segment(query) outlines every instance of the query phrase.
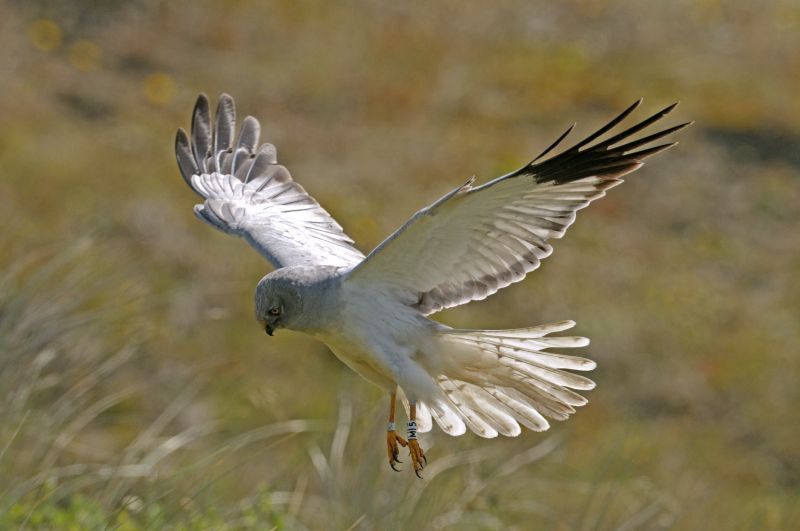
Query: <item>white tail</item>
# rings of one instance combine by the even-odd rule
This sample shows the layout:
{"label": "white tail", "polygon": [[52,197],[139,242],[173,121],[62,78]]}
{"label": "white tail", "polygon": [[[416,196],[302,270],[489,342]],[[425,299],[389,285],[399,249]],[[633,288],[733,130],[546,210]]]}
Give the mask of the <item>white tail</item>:
{"label": "white tail", "polygon": [[447,434],[459,435],[465,431],[465,425],[480,436],[490,438],[498,435],[515,436],[521,432],[520,424],[536,431],[546,430],[550,427],[545,417],[563,421],[579,407],[587,403],[587,399],[571,390],[590,390],[596,386],[591,379],[562,370],[589,371],[597,365],[588,359],[543,351],[548,348],[574,348],[589,345],[589,339],[582,337],[544,337],[549,334],[572,328],[575,324],[572,320],[532,327],[512,330],[442,330],[437,337],[443,364],[442,371],[435,379],[449,403],[423,406],[423,421],[419,424],[430,430],[431,416]]}

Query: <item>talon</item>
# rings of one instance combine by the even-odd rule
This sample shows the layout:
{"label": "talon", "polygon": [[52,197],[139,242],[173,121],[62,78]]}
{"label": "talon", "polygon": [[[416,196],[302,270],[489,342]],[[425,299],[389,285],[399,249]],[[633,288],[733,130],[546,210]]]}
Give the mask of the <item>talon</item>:
{"label": "talon", "polygon": [[388,420],[386,440],[387,444],[387,455],[390,466],[394,471],[398,472],[401,470],[395,465],[404,463],[399,458],[399,446],[408,448],[414,472],[418,478],[423,479],[421,472],[427,464],[427,459],[419,445],[417,438],[417,428],[415,418],[415,405],[411,404],[410,409],[410,415],[408,425],[408,439],[405,439],[396,433],[395,415],[396,390],[391,393],[390,400],[390,412]]}
{"label": "talon", "polygon": [[425,467],[427,464],[427,459],[418,442],[416,439],[408,440],[409,444],[409,453],[411,458],[415,473],[420,479],[424,479],[420,473]]}
{"label": "talon", "polygon": [[387,451],[389,463],[391,468],[396,471],[400,470],[394,465],[403,463],[399,458],[399,449],[398,445],[405,447],[408,443],[403,438],[399,436],[393,431],[387,431]]}

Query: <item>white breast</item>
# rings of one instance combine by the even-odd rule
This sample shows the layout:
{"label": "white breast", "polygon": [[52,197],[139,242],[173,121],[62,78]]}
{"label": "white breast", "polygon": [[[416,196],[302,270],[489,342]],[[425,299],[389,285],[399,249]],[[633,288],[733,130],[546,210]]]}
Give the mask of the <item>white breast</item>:
{"label": "white breast", "polygon": [[392,390],[397,384],[397,376],[410,359],[417,355],[420,346],[419,341],[430,336],[430,327],[425,324],[427,320],[417,312],[385,294],[358,286],[353,287],[344,283],[339,291],[338,312],[326,325],[325,329],[314,335],[326,343],[340,360],[364,378],[387,390]]}

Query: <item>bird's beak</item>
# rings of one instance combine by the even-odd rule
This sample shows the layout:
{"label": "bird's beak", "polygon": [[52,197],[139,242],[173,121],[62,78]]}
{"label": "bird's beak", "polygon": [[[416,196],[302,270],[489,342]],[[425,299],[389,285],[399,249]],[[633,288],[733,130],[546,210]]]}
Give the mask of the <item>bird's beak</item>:
{"label": "bird's beak", "polygon": [[266,323],[265,326],[265,331],[267,335],[272,336],[273,336],[274,332],[274,328],[268,323]]}

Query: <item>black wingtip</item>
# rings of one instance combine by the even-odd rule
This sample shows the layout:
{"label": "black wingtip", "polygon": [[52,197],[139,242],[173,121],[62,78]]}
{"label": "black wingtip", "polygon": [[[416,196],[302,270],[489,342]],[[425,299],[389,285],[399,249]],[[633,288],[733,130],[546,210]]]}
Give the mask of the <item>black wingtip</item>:
{"label": "black wingtip", "polygon": [[691,126],[695,124],[694,120],[686,122],[677,125],[671,128],[670,129],[670,134],[673,133],[677,132]]}
{"label": "black wingtip", "polygon": [[593,149],[606,149],[617,144],[623,140],[646,128],[665,117],[667,115],[679,104],[676,102],[657,112],[647,118],[615,135],[593,146]]}
{"label": "black wingtip", "polygon": [[627,153],[628,156],[634,157],[638,160],[644,160],[644,159],[657,154],[673,147],[679,143],[676,140],[675,142],[671,142],[633,152]]}
{"label": "black wingtip", "polygon": [[668,115],[670,113],[679,105],[680,101],[676,101],[662,110],[658,115],[663,117],[664,116]]}
{"label": "black wingtip", "polygon": [[641,105],[645,99],[640,98],[594,133],[590,135],[572,147],[569,151],[578,151],[582,148],[600,137],[612,129],[617,125],[623,121]]}
{"label": "black wingtip", "polygon": [[644,102],[644,98],[641,97],[635,101],[619,115],[623,118],[626,117],[638,108]]}
{"label": "black wingtip", "polygon": [[623,111],[617,116],[622,116],[624,117],[628,115],[638,108],[644,101],[644,97],[640,97],[632,103]]}
{"label": "black wingtip", "polygon": [[531,161],[528,165],[535,163],[537,161],[546,155],[561,143],[573,130],[576,127],[577,123],[574,123],[568,127],[566,131],[559,136],[556,140],[539,155]]}
{"label": "black wingtip", "polygon": [[[604,140],[600,140],[642,104],[643,99],[639,99],[605,125],[573,146],[559,154],[541,161],[542,156],[538,157],[534,162],[509,175],[531,174],[539,182],[552,182],[562,184],[594,175],[613,179],[636,170],[641,166],[644,159],[675,146],[678,142],[670,142],[652,146],[655,141],[684,129],[694,123],[690,121],[661,130],[635,140],[629,140],[632,136],[664,118],[678,106],[679,102],[674,102],[643,120]],[[544,153],[551,151],[552,147]]]}

